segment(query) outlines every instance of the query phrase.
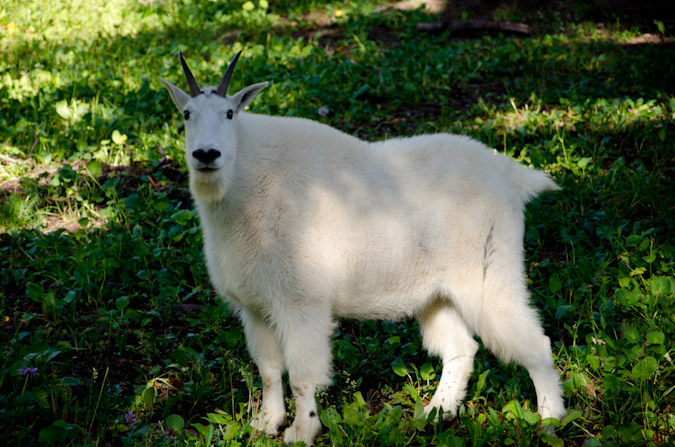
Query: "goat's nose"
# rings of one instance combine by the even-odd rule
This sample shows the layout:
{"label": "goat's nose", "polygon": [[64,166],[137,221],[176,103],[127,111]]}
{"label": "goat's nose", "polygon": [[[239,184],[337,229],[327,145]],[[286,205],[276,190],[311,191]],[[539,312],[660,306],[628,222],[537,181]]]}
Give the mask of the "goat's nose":
{"label": "goat's nose", "polygon": [[193,156],[199,161],[205,164],[209,164],[221,155],[220,151],[213,149],[204,150],[202,149],[198,149],[193,152]]}

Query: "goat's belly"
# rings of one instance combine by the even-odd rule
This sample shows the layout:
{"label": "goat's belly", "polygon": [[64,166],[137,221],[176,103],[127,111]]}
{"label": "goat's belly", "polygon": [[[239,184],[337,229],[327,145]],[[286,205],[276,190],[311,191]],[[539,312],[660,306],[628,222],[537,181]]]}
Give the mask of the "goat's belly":
{"label": "goat's belly", "polygon": [[433,290],[428,289],[418,291],[415,293],[392,293],[372,292],[368,294],[357,294],[341,297],[335,301],[333,309],[335,316],[363,320],[373,319],[374,320],[401,320],[415,315],[422,309],[427,306],[434,296]]}

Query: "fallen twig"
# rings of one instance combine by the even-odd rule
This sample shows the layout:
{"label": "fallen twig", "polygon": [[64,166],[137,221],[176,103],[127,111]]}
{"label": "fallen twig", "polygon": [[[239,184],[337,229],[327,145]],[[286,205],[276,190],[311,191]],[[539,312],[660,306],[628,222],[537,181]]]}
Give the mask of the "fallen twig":
{"label": "fallen twig", "polygon": [[0,159],[12,163],[22,163],[22,161],[13,158],[2,154],[0,154]]}
{"label": "fallen twig", "polygon": [[456,31],[489,31],[506,32],[527,35],[532,35],[532,26],[523,23],[485,20],[467,20],[463,21],[439,22],[421,22],[417,24],[416,29],[423,31],[441,31],[445,30]]}

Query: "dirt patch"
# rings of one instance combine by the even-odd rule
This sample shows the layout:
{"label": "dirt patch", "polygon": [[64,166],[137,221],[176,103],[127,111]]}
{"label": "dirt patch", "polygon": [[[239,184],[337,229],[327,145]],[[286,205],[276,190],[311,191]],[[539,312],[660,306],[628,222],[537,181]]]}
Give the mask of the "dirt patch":
{"label": "dirt patch", "polygon": [[[185,186],[186,174],[181,171],[180,164],[173,160],[165,158],[159,162],[148,161],[134,162],[128,165],[110,165],[106,163],[100,163],[101,173],[94,180],[87,171],[86,162],[82,160],[60,163],[47,168],[38,165],[32,159],[21,162],[26,166],[21,176],[0,182],[0,200],[5,201],[11,194],[23,196],[31,195],[38,198],[35,212],[40,214],[40,230],[49,233],[62,229],[72,233],[82,228],[80,221],[81,213],[76,210],[80,205],[79,198],[89,190],[97,188],[111,179],[116,179],[116,190],[118,197],[125,197],[133,193],[144,182],[149,182],[153,190],[166,193],[170,199],[180,200],[185,204],[191,203],[189,192]],[[109,201],[102,197],[99,201],[88,201],[87,206],[91,208],[87,214],[86,228],[102,228],[108,220],[100,216],[100,211],[109,206]],[[68,164],[76,175],[69,187],[77,190],[67,195],[60,195],[63,191],[51,184],[52,179]],[[21,179],[29,179],[32,184],[27,191]]]}

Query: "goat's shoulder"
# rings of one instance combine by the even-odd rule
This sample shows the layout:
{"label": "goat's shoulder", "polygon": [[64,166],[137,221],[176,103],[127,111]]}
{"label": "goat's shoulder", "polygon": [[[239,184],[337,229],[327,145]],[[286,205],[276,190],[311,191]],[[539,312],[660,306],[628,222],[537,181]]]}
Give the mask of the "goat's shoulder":
{"label": "goat's shoulder", "polygon": [[288,149],[293,151],[319,153],[333,153],[336,149],[347,150],[363,146],[365,142],[325,124],[305,118],[272,116],[248,113],[241,113],[240,133],[248,147],[272,148]]}
{"label": "goat's shoulder", "polygon": [[235,196],[249,204],[254,203],[257,207],[276,208],[283,206],[300,206],[304,198],[305,190],[309,185],[329,182],[335,172],[349,171],[367,156],[368,143],[324,124],[304,118],[270,116],[248,113],[241,113],[238,131],[239,148],[237,158],[237,175]]}
{"label": "goat's shoulder", "polygon": [[[271,194],[295,194],[300,188],[319,181],[326,182],[337,172],[349,171],[360,164],[373,164],[367,160],[371,156],[368,143],[324,124],[304,118],[278,117],[253,114],[245,114],[240,128],[238,162],[238,174],[240,181],[258,193]],[[261,185],[269,186],[261,190]]]}

